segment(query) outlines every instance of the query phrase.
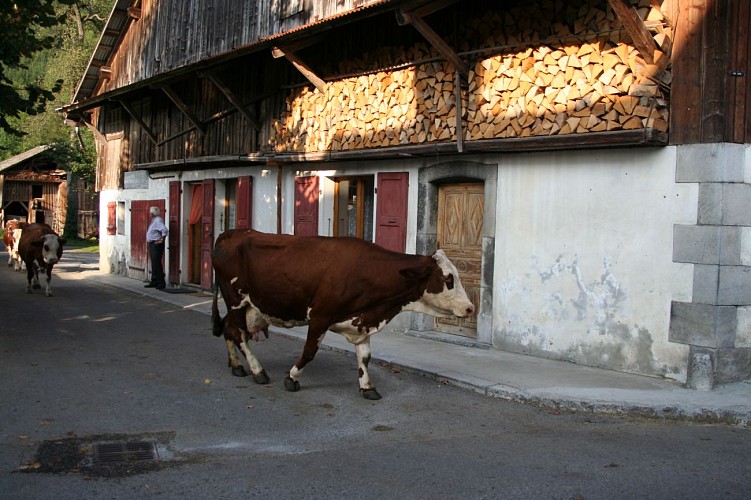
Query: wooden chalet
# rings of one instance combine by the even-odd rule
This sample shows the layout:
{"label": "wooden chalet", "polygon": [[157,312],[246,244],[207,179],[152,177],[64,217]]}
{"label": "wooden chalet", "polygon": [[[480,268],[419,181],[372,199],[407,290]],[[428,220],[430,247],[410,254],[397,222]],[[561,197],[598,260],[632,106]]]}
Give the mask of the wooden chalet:
{"label": "wooden chalet", "polygon": [[211,246],[222,230],[237,227],[304,235],[357,236],[398,251],[428,253],[442,247],[457,265],[478,309],[475,317],[458,323],[409,314],[393,323],[399,330],[604,368],[676,379],[698,389],[751,378],[751,152],[751,104],[748,93],[751,5],[740,0],[319,0],[117,0],[65,116],[70,122],[91,128],[97,139],[102,258],[114,272],[141,279],[147,271],[145,235],[148,206],[163,206],[170,226],[167,266],[170,283],[211,289]]}

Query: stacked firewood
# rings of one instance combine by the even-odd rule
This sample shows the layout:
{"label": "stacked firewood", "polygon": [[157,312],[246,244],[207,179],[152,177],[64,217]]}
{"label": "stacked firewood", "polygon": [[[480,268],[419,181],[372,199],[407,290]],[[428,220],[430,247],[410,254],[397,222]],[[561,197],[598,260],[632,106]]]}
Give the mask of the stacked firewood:
{"label": "stacked firewood", "polygon": [[[592,0],[579,8],[568,22],[552,21],[541,28],[539,11],[553,3],[549,0],[538,0],[537,9],[520,9],[483,16],[465,27],[466,37],[459,50],[477,56],[458,92],[455,69],[432,49],[419,44],[397,54],[385,50],[380,56],[352,62],[340,69],[345,73],[362,72],[360,76],[344,77],[327,82],[325,92],[309,87],[298,89],[287,98],[286,112],[275,124],[271,145],[278,151],[307,152],[337,151],[457,140],[458,133],[466,140],[562,135],[648,128],[666,131],[668,126],[667,91],[671,82],[668,65],[672,32],[665,24],[662,14],[649,0],[640,0],[639,15],[652,30],[657,48],[649,64],[634,46],[613,11],[594,7],[608,4]],[[365,67],[392,68],[364,73]],[[508,35],[511,22],[517,34]]]}

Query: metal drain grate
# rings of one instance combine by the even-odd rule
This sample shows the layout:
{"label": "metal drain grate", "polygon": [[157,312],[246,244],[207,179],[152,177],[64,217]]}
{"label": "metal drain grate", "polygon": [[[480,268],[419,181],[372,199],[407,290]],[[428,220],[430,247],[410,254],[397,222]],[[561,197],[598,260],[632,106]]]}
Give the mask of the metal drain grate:
{"label": "metal drain grate", "polygon": [[118,443],[106,443],[94,444],[93,451],[94,465],[102,465],[119,464],[155,460],[159,459],[155,443],[151,442],[120,442]]}

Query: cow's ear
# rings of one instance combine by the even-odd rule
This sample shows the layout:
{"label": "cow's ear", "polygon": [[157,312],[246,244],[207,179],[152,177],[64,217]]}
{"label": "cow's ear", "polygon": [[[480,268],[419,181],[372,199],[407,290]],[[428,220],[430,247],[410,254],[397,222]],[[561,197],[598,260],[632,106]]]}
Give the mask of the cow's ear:
{"label": "cow's ear", "polygon": [[44,241],[42,240],[36,240],[31,242],[31,246],[36,247],[40,247],[43,245]]}
{"label": "cow's ear", "polygon": [[60,245],[64,245],[66,242],[67,241],[63,238],[58,238],[58,241]]}
{"label": "cow's ear", "polygon": [[418,266],[416,267],[406,268],[399,271],[400,274],[405,277],[408,281],[413,282],[419,281],[425,278],[430,275],[431,269],[425,266]]}

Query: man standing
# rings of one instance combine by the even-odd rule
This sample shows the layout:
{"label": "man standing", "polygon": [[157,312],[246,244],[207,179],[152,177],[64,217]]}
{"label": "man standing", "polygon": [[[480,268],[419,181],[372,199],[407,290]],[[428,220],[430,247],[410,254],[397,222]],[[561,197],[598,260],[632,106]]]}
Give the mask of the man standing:
{"label": "man standing", "polygon": [[165,246],[165,241],[168,231],[163,220],[160,216],[160,211],[158,207],[152,206],[150,210],[151,221],[146,234],[151,264],[151,281],[144,287],[149,288],[164,289],[166,285],[164,272],[162,262]]}

